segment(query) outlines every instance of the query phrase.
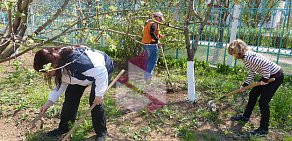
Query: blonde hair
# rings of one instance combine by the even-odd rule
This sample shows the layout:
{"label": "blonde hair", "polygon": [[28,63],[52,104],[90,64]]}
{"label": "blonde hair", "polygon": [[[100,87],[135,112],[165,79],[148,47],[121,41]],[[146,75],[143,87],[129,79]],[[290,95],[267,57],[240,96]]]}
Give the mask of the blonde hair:
{"label": "blonde hair", "polygon": [[233,55],[234,53],[236,57],[237,56],[236,58],[238,59],[242,59],[244,56],[244,55],[249,49],[246,43],[240,39],[238,39],[233,41],[229,44],[228,49],[228,54]]}

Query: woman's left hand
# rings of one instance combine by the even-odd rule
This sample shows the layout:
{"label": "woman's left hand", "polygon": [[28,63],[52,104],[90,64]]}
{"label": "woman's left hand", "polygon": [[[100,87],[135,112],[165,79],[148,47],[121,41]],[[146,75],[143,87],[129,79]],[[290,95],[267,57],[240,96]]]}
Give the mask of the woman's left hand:
{"label": "woman's left hand", "polygon": [[95,96],[95,100],[94,100],[97,105],[101,105],[103,102],[103,97],[101,96]]}

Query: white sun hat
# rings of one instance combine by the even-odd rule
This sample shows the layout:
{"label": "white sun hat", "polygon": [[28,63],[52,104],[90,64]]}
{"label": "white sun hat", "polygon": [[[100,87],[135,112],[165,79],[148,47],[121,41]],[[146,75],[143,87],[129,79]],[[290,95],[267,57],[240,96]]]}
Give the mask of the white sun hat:
{"label": "white sun hat", "polygon": [[160,12],[154,12],[153,15],[154,16],[160,17],[163,22],[164,20],[164,18],[162,13]]}

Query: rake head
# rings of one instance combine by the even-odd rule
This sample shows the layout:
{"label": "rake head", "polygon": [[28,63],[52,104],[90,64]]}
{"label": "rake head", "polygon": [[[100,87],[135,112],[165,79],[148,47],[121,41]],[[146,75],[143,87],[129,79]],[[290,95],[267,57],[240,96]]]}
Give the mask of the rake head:
{"label": "rake head", "polygon": [[39,114],[35,119],[30,122],[30,127],[31,125],[30,130],[31,130],[37,126],[36,124],[40,119],[41,122],[40,127],[42,130],[44,122],[42,119],[42,118],[44,115],[43,114]]}
{"label": "rake head", "polygon": [[207,106],[211,111],[215,112],[217,109],[217,107],[215,103],[217,102],[214,100],[210,100],[207,105]]}

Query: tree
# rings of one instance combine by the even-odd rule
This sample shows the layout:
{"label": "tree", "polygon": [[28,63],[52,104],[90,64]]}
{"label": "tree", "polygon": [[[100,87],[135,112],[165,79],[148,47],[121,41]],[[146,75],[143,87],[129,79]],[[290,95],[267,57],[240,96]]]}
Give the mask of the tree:
{"label": "tree", "polygon": [[25,49],[20,53],[14,56],[14,57],[19,56],[31,50],[35,47],[44,45],[44,44],[49,42],[53,40],[47,40],[35,45],[29,47],[26,43],[26,41],[31,41],[34,37],[38,35],[62,13],[69,2],[69,0],[65,0],[62,6],[56,11],[54,15],[43,24],[36,29],[32,34],[27,36],[27,37],[24,36],[26,32],[28,23],[28,13],[29,7],[32,1],[30,0],[19,0],[15,1],[5,0],[1,3],[2,11],[6,11],[8,14],[8,22],[5,29],[4,33],[1,38],[0,45],[0,63],[9,60],[13,58],[13,56],[11,56],[18,48],[26,46],[26,49]]}
{"label": "tree", "polygon": [[[186,0],[185,2],[188,6],[186,13],[186,17],[184,26],[185,44],[186,45],[188,66],[187,70],[188,80],[188,99],[193,102],[195,102],[196,98],[195,93],[195,89],[194,70],[194,57],[196,52],[199,45],[199,39],[201,34],[202,34],[204,27],[209,19],[211,10],[213,7],[214,0],[212,0],[208,3],[207,4],[207,11],[203,14],[200,15],[199,11],[197,11],[193,8],[194,6],[194,1],[192,0]],[[191,45],[190,35],[190,22],[192,18],[191,14],[192,15],[194,15],[197,17],[199,25],[195,31],[194,36],[194,42],[193,40]],[[203,16],[204,14],[204,18],[202,18]]]}
{"label": "tree", "polygon": [[[92,31],[98,31],[99,34],[104,31],[136,38],[137,35],[134,35],[111,29],[106,26],[100,25],[99,22],[104,20],[107,15],[119,15],[116,13],[128,13],[130,10],[113,10],[116,8],[109,6],[107,11],[103,10],[104,7],[100,7],[100,1],[65,0],[54,2],[48,0],[36,1],[32,2],[32,0],[19,0],[15,1],[11,0],[3,0],[0,4],[1,11],[8,14],[8,21],[4,32],[1,36],[0,47],[0,63],[10,60],[23,54],[33,49],[58,44],[57,40],[63,40],[62,45],[67,45],[69,44],[63,41],[66,39],[65,35],[71,35],[70,38],[85,38],[81,35],[88,35]],[[45,21],[35,27],[31,27],[28,21],[31,15],[36,16]],[[29,11],[32,6],[38,4],[43,7]],[[29,25],[34,31],[28,33],[27,29]],[[51,33],[51,35],[41,39],[40,38],[49,33]],[[20,53],[13,55],[18,49],[20,49]],[[28,12],[33,12],[30,16]],[[99,36],[98,34],[93,36]]]}

